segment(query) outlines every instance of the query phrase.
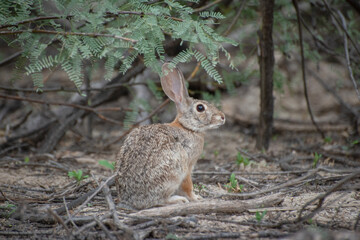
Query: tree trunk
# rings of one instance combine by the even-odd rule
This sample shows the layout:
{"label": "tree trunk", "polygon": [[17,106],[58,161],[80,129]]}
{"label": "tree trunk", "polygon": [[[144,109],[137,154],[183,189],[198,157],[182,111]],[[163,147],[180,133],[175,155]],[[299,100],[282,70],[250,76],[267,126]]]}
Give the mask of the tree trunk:
{"label": "tree trunk", "polygon": [[272,35],[273,21],[274,0],[260,0],[260,4],[262,19],[261,30],[258,32],[259,36],[259,49],[260,47],[259,56],[260,78],[260,90],[261,106],[260,111],[258,133],[256,147],[259,149],[268,149],[270,140],[272,134],[273,116],[273,107],[274,103],[273,94],[273,79],[274,57],[274,51]]}

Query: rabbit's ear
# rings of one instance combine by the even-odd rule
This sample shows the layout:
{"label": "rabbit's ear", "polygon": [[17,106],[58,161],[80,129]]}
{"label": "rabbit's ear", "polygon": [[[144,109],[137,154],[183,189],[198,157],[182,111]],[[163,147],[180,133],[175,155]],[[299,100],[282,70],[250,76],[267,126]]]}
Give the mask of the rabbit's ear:
{"label": "rabbit's ear", "polygon": [[177,68],[176,67],[172,69],[169,68],[169,63],[164,63],[162,67],[162,71],[163,75],[161,78],[161,82],[162,88],[166,95],[180,107],[186,105],[187,98],[189,97],[187,89],[186,89],[184,77],[181,71]]}

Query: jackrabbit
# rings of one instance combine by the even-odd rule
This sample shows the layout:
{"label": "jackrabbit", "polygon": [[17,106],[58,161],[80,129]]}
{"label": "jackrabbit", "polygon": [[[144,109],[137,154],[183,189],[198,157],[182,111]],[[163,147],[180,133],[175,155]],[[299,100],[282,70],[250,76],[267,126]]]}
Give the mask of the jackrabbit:
{"label": "jackrabbit", "polygon": [[[149,208],[155,206],[178,203],[184,203],[201,199],[193,191],[193,185],[191,177],[191,173],[196,162],[202,153],[204,142],[204,130],[216,128],[225,123],[225,115],[214,106],[206,101],[194,99],[189,97],[182,72],[177,68],[169,69],[169,63],[165,63],[162,67],[163,76],[161,78],[161,85],[166,95],[176,104],[177,112],[177,116],[173,122],[164,124],[157,124],[142,126],[134,129],[127,137],[123,145],[116,158],[116,176],[115,181],[120,202],[125,205],[137,209]],[[180,195],[174,195],[175,192]]]}

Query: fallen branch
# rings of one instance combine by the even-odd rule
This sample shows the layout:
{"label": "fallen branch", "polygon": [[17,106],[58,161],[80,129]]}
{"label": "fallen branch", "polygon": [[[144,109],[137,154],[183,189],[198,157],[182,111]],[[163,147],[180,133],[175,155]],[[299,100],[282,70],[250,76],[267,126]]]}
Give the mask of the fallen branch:
{"label": "fallen branch", "polygon": [[181,216],[193,214],[199,214],[222,213],[220,214],[229,213],[241,213],[247,211],[248,209],[255,208],[262,206],[271,206],[279,204],[283,201],[283,194],[274,194],[260,198],[247,201],[235,200],[230,201],[218,200],[211,200],[209,201],[205,200],[197,202],[192,202],[184,204],[177,204],[143,210],[135,213],[129,214],[129,216],[152,217],[161,217],[165,218],[168,217]]}

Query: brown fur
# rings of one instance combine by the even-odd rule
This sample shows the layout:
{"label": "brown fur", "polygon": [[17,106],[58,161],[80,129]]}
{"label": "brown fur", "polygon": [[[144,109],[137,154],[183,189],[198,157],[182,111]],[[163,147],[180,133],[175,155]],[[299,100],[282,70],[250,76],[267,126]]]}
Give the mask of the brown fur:
{"label": "brown fur", "polygon": [[[128,135],[122,147],[117,156],[116,169],[117,175],[115,181],[119,197],[121,203],[128,205],[137,209],[141,209],[171,203],[194,201],[199,198],[193,193],[191,174],[193,168],[203,151],[204,139],[203,131],[220,126],[225,122],[225,118],[224,114],[212,105],[205,101],[193,99],[188,96],[186,88],[182,89],[178,86],[185,86],[181,72],[181,73],[165,75],[162,79],[162,84],[166,94],[176,103],[178,112],[176,119],[171,123],[142,126],[135,129]],[[198,104],[204,105],[205,111],[200,112],[195,109]],[[187,198],[172,195],[178,190]],[[164,64],[163,69],[163,73],[168,66]]]}

